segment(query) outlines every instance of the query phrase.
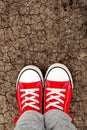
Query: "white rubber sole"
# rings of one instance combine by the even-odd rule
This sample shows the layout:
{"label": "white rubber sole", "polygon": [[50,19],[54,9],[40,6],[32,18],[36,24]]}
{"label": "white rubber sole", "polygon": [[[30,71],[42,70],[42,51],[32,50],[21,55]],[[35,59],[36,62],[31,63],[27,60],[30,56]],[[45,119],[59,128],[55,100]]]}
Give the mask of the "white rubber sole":
{"label": "white rubber sole", "polygon": [[45,81],[46,79],[46,78],[49,72],[52,68],[57,68],[55,67],[63,68],[67,73],[71,82],[72,88],[73,90],[74,84],[73,86],[73,81],[72,76],[69,70],[64,64],[59,63],[55,63],[51,65],[48,69],[45,76]]}
{"label": "white rubber sole", "polygon": [[42,83],[43,81],[43,76],[41,71],[37,66],[31,65],[27,65],[29,66],[25,66],[20,72],[17,79],[16,84],[16,88],[17,90],[17,85],[19,81],[19,79],[21,75],[25,70],[30,69],[35,70],[40,76]]}

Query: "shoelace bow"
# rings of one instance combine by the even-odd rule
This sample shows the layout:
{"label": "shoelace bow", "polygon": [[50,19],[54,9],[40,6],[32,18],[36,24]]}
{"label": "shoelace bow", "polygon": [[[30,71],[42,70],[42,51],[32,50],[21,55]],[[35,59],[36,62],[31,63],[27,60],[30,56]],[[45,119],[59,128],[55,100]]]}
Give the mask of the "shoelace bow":
{"label": "shoelace bow", "polygon": [[[46,96],[50,96],[51,97],[47,98],[46,102],[50,101],[51,100],[52,101],[52,99],[58,100],[54,102],[51,102],[46,106],[46,110],[47,109],[52,106],[53,106],[61,110],[63,110],[63,107],[59,105],[60,103],[64,104],[64,102],[61,98],[61,97],[65,98],[65,94],[61,93],[64,92],[66,92],[66,89],[57,89],[51,88],[47,88],[48,92],[49,91]],[[52,95],[54,94],[58,95],[56,96]]]}
{"label": "shoelace bow", "polygon": [[[35,89],[22,89],[19,91],[24,93],[21,95],[21,98],[25,97],[24,98],[23,102],[22,100],[22,106],[23,104],[22,111],[25,107],[29,106],[38,110],[40,110],[40,108],[34,104],[37,104],[35,103],[39,104],[39,101],[34,98],[39,97],[39,94],[35,93],[40,90],[37,88]],[[31,96],[29,98],[29,95],[33,95]],[[29,101],[29,102],[28,103],[28,101]],[[31,101],[31,102],[30,103],[30,101]]]}

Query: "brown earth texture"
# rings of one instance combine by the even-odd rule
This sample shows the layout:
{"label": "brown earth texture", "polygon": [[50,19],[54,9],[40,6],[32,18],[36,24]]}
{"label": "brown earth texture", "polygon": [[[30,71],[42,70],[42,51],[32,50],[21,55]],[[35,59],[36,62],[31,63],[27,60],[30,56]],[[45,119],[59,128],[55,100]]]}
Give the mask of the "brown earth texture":
{"label": "brown earth texture", "polygon": [[57,62],[65,64],[70,70],[73,76],[74,84],[73,96],[70,108],[70,112],[74,115],[73,122],[79,130],[87,130],[87,0],[0,0],[0,130],[13,130],[14,126],[13,119],[15,115],[18,115],[16,97],[15,95],[16,81],[18,74],[22,68],[26,65],[32,64],[36,65],[41,69],[44,75],[49,66],[54,63]]}

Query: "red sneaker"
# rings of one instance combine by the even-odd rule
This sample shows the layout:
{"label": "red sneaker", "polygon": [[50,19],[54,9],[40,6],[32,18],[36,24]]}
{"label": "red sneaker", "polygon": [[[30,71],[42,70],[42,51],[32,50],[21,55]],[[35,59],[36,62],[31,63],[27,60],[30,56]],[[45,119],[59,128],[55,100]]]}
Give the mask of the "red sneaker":
{"label": "red sneaker", "polygon": [[17,97],[18,107],[20,115],[26,111],[31,110],[32,110],[42,113],[42,87],[43,77],[41,72],[40,69],[35,66],[33,66],[29,65],[31,66],[27,66],[23,68],[19,74],[17,81],[16,88],[16,95]]}
{"label": "red sneaker", "polygon": [[68,69],[65,65],[57,63],[56,63],[52,65],[51,65],[47,71],[46,73],[45,80],[44,96],[44,113],[48,112],[49,110],[56,109],[63,111],[68,114],[69,112],[70,103],[72,95],[73,84],[72,77],[69,70]]}

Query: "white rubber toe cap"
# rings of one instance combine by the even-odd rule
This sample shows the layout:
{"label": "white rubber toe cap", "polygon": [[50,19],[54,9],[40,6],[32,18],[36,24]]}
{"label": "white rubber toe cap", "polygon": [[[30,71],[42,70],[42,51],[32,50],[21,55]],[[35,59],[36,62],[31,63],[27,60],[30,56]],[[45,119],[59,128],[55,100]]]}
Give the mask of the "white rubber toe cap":
{"label": "white rubber toe cap", "polygon": [[25,66],[20,72],[17,79],[16,86],[17,87],[18,82],[29,83],[34,82],[43,81],[43,77],[42,73],[39,68],[33,65],[28,65],[30,66]]}
{"label": "white rubber toe cap", "polygon": [[72,89],[74,87],[73,82],[72,76],[69,70],[64,64],[59,63],[55,63],[51,65],[48,69],[45,76],[45,80],[48,79],[46,80],[55,81],[61,81],[59,82],[65,81],[69,81],[69,79],[72,85]]}
{"label": "white rubber toe cap", "polygon": [[53,69],[49,71],[47,78],[47,80],[56,81],[69,81],[69,77],[67,73],[64,69],[60,68],[56,67],[58,68],[53,68]]}
{"label": "white rubber toe cap", "polygon": [[20,82],[28,83],[32,82],[36,82],[41,80],[39,75],[36,71],[32,70],[25,70],[21,75],[19,81]]}

